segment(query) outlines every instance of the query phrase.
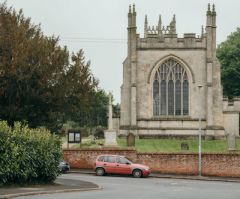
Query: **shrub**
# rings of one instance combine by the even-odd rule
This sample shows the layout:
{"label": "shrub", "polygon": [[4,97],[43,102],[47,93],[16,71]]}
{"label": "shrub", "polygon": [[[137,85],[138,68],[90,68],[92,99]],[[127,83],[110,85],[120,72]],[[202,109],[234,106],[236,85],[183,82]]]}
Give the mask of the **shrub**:
{"label": "shrub", "polygon": [[58,165],[61,158],[62,158],[61,143],[60,139],[55,135],[50,133],[47,129],[30,129],[27,125],[23,125],[19,122],[15,123],[12,128],[7,125],[8,122],[0,121],[0,184],[22,184],[45,183],[49,183],[54,181],[59,174]]}
{"label": "shrub", "polygon": [[97,128],[95,133],[94,136],[96,139],[104,139],[104,130],[101,128]]}

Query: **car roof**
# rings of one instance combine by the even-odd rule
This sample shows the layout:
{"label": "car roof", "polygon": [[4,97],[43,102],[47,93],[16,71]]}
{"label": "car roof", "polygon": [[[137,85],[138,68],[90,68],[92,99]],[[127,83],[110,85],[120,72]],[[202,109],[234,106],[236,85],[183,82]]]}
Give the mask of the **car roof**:
{"label": "car roof", "polygon": [[113,156],[124,157],[126,157],[122,155],[110,154],[100,154],[102,155],[98,155],[98,157],[103,156]]}

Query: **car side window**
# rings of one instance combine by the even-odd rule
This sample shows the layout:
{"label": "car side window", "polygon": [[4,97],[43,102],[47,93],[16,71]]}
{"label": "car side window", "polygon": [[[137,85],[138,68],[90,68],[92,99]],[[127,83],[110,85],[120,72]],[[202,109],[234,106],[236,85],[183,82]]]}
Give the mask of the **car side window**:
{"label": "car side window", "polygon": [[98,159],[99,162],[104,162],[104,156],[100,156]]}
{"label": "car side window", "polygon": [[123,157],[119,157],[118,162],[118,163],[122,164],[126,164],[130,162],[125,158]]}
{"label": "car side window", "polygon": [[114,163],[115,161],[115,157],[113,156],[105,156],[104,160],[105,162]]}
{"label": "car side window", "polygon": [[119,163],[120,163],[120,157],[118,155],[116,158],[116,162]]}
{"label": "car side window", "polygon": [[108,158],[108,156],[103,156],[103,162],[107,162]]}

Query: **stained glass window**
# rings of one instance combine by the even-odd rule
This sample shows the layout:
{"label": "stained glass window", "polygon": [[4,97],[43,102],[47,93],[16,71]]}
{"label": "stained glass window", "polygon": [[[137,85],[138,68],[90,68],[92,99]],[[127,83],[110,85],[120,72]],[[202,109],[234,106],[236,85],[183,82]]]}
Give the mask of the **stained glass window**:
{"label": "stained glass window", "polygon": [[153,114],[155,115],[159,115],[159,84],[158,80],[154,80],[153,89],[153,100],[154,98],[153,107],[153,112],[154,110]]}
{"label": "stained glass window", "polygon": [[166,113],[166,82],[167,81],[163,80],[161,82],[161,93],[160,97],[161,101],[161,108],[160,106],[161,110],[161,115],[166,115],[167,111]]}
{"label": "stained glass window", "polygon": [[188,115],[189,111],[188,108],[189,98],[189,94],[188,89],[189,91],[188,81],[186,80],[184,80],[183,85],[183,115]]}
{"label": "stained glass window", "polygon": [[181,115],[181,81],[179,80],[177,80],[175,84],[175,115]]}
{"label": "stained glass window", "polygon": [[168,115],[172,116],[177,115],[189,115],[189,84],[187,74],[184,68],[178,62],[173,59],[169,59],[163,63],[156,72],[155,77],[153,83],[153,116],[164,115]]}
{"label": "stained glass window", "polygon": [[174,115],[174,84],[173,80],[170,80],[168,83],[168,115]]}

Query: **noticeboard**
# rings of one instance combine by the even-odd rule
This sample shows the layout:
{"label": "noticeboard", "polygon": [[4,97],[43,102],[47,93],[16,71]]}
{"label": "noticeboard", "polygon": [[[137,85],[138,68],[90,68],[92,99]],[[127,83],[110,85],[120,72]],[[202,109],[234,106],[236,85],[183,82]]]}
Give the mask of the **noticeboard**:
{"label": "noticeboard", "polygon": [[68,143],[81,143],[81,132],[80,131],[68,130]]}

